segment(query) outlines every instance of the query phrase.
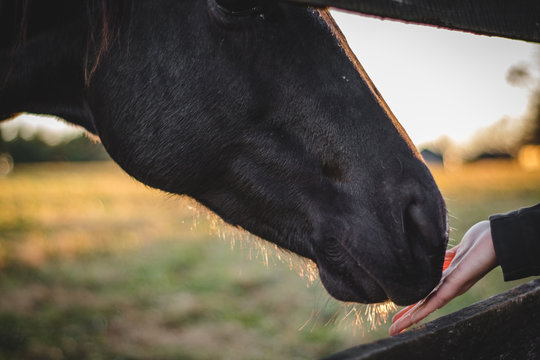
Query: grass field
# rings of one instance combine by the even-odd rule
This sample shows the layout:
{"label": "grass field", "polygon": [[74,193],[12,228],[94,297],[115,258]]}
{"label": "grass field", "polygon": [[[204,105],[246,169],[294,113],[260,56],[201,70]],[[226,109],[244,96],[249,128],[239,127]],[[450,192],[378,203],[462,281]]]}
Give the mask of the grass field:
{"label": "grass field", "polygon": [[[370,331],[366,313],[363,326],[354,326],[346,309],[328,296],[317,280],[312,285],[274,257],[267,261],[264,252],[246,236],[232,233],[196,207],[191,200],[169,195],[147,188],[128,177],[111,162],[85,164],[52,164],[16,166],[14,172],[0,180],[0,359],[309,359],[321,357],[348,347],[386,336],[389,323]],[[432,170],[450,208],[453,243],[457,243],[468,227],[494,213],[507,211],[540,202],[540,172],[525,172],[512,162],[489,162],[463,167],[450,172],[439,169]],[[504,283],[498,268],[468,292],[431,317],[437,317],[514,286],[519,282]],[[236,240],[233,247],[230,241],[217,235],[222,232],[228,233],[225,238]]]}

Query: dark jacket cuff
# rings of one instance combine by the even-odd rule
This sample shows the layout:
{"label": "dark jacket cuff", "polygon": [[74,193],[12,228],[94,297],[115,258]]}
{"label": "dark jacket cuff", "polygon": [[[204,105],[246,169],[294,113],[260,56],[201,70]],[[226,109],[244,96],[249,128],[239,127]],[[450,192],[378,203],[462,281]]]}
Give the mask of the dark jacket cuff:
{"label": "dark jacket cuff", "polygon": [[499,214],[490,216],[491,233],[497,259],[502,268],[505,281],[514,280],[534,275],[540,275],[540,203],[530,208],[524,208],[504,214]]}

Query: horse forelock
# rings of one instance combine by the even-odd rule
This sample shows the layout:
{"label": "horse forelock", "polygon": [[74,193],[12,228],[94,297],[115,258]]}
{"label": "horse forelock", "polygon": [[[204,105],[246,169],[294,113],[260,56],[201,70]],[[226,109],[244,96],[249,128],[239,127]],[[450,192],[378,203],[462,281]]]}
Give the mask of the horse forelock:
{"label": "horse forelock", "polygon": [[[119,23],[127,16],[131,19],[133,8],[133,4],[132,0],[88,0],[86,9],[89,26],[87,48],[85,62],[86,66],[85,71],[85,82],[88,85],[102,57],[107,51],[111,43],[118,38],[120,30]],[[93,59],[90,59],[90,53],[93,53]]]}
{"label": "horse forelock", "polygon": [[10,4],[4,1],[0,1],[0,9],[5,14],[0,14],[0,19],[3,24],[2,31],[7,38],[1,38],[0,45],[10,47],[13,54],[20,48],[24,46],[26,42],[34,33],[71,21],[75,18],[82,16],[88,25],[88,29],[85,60],[85,81],[88,85],[102,58],[109,48],[111,43],[119,36],[119,25],[126,17],[131,18],[133,6],[131,0],[88,0],[81,2],[70,0],[57,0],[44,2],[39,0],[22,0]]}

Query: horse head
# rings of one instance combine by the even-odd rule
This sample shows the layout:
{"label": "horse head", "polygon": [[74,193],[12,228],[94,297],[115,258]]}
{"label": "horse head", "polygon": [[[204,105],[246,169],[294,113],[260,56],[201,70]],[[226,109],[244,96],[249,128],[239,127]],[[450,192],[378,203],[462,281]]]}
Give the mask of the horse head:
{"label": "horse head", "polygon": [[[23,111],[56,114],[97,134],[113,159],[128,173],[145,184],[170,192],[191,196],[229,222],[317,263],[323,285],[336,299],[359,302],[377,302],[390,299],[399,304],[408,304],[423,298],[439,282],[447,239],[446,208],[433,178],[418,153],[352,53],[328,11],[266,1],[244,0],[163,0],[130,2],[113,24],[104,27],[114,34],[108,41],[106,52],[92,45],[95,24],[90,7],[75,4],[70,0],[55,0],[43,5],[37,1],[28,3],[28,34],[20,46],[5,40],[0,53],[0,70],[7,80],[0,90],[0,115]],[[39,29],[41,12],[56,7],[57,21]],[[60,16],[69,8],[72,14]]]}

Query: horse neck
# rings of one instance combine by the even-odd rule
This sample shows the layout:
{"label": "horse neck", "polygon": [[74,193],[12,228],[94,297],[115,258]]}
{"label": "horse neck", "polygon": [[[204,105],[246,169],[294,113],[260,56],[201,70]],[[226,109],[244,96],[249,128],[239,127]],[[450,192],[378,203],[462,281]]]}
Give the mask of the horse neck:
{"label": "horse neck", "polygon": [[[0,121],[5,119],[16,113],[27,112],[54,115],[93,131],[93,126],[84,101],[84,63],[86,48],[86,26],[84,21],[72,21],[52,27],[48,24],[43,25],[38,21],[34,21],[38,14],[32,14],[32,9],[29,9],[30,14],[27,25],[30,30],[27,36],[19,41],[6,41],[0,44]],[[49,14],[41,14],[44,18]]]}

